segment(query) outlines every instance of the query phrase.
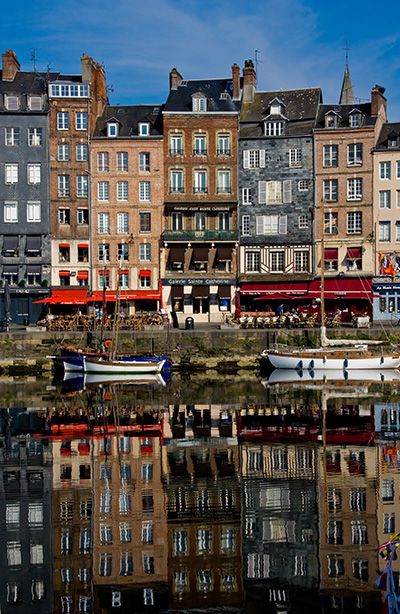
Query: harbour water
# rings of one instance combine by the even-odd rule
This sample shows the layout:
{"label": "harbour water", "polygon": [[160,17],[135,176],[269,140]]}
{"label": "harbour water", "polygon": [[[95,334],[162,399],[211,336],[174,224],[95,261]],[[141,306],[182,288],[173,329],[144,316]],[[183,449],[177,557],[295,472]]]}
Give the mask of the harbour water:
{"label": "harbour water", "polygon": [[[163,382],[99,383],[71,379],[62,384],[43,380],[0,380],[0,558],[3,577],[0,586],[1,613],[185,613],[296,613],[380,612],[384,605],[384,594],[375,583],[386,564],[376,549],[400,528],[400,452],[397,440],[400,429],[400,385],[396,378],[326,381],[271,382],[249,374],[224,377],[208,373],[168,378]],[[400,566],[394,562],[396,579]]]}

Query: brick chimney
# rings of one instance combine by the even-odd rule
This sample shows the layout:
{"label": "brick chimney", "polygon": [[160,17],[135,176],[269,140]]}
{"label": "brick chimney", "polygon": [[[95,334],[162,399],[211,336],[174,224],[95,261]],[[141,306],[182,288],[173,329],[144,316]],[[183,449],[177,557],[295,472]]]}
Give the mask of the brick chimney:
{"label": "brick chimney", "polygon": [[178,72],[176,68],[173,68],[171,71],[169,76],[170,80],[170,90],[176,90],[178,87],[182,79],[182,75]]}
{"label": "brick chimney", "polygon": [[243,69],[243,102],[253,102],[254,98],[254,94],[256,89],[256,74],[252,60],[247,60]]}
{"label": "brick chimney", "polygon": [[235,99],[239,99],[240,97],[240,68],[236,63],[232,65],[232,98]]}
{"label": "brick chimney", "polygon": [[381,86],[377,85],[372,89],[371,96],[371,116],[380,116],[385,123],[387,120],[387,100],[384,96],[385,88]]}
{"label": "brick chimney", "polygon": [[81,66],[82,82],[87,82],[92,83],[95,79],[96,69],[96,65],[93,59],[89,55],[83,54],[81,61]]}
{"label": "brick chimney", "polygon": [[20,65],[18,61],[15,53],[11,50],[7,50],[6,52],[2,54],[2,80],[7,81],[13,81],[17,72],[20,70]]}

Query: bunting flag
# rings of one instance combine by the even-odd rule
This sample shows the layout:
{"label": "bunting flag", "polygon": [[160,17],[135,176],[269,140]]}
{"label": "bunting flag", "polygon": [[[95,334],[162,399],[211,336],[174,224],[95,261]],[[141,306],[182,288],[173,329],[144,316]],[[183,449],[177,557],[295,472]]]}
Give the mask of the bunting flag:
{"label": "bunting flag", "polygon": [[400,614],[400,597],[398,594],[398,583],[396,583],[393,571],[393,562],[397,557],[396,552],[397,548],[400,544],[400,533],[393,534],[389,541],[380,545],[377,549],[382,557],[388,559],[388,561],[385,569],[376,581],[376,584],[379,589],[386,592],[385,602],[384,606],[385,610],[388,614]]}

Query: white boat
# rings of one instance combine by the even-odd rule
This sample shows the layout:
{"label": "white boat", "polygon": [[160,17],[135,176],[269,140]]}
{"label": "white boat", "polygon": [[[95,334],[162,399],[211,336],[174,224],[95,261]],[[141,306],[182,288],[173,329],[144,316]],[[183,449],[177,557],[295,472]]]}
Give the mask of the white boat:
{"label": "white boat", "polygon": [[142,358],[137,360],[133,359],[128,361],[118,360],[105,360],[101,358],[92,358],[84,357],[84,373],[92,373],[116,375],[147,373],[160,373],[164,366],[166,359],[154,360],[146,360]]}
{"label": "white boat", "polygon": [[283,352],[272,350],[264,350],[261,355],[262,358],[267,358],[271,364],[275,369],[318,370],[334,370],[345,371],[354,369],[359,370],[377,370],[396,369],[400,367],[400,354],[382,354],[374,355],[369,351],[365,345],[357,345],[353,348],[323,348],[306,350],[302,349]]}
{"label": "white boat", "polygon": [[110,384],[137,385],[160,385],[164,387],[166,386],[166,382],[160,373],[147,373],[105,374],[90,372],[92,373],[86,373],[84,377],[84,382],[85,386],[97,386]]}

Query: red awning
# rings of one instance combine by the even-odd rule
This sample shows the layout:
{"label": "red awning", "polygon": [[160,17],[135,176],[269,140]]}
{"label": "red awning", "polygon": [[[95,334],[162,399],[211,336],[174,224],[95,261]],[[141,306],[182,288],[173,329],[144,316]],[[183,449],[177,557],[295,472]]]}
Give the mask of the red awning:
{"label": "red awning", "polygon": [[240,291],[240,295],[252,295],[257,296],[262,294],[265,295],[272,295],[281,293],[282,291],[285,295],[290,294],[294,296],[307,294],[309,284],[306,282],[300,282],[289,284],[285,283],[261,284],[244,284]]}
{"label": "red awning", "polygon": [[61,243],[60,242],[59,247],[68,248],[70,247],[70,244],[66,243]]}
{"label": "red awning", "polygon": [[90,246],[87,244],[78,244],[78,248],[87,248]]}
{"label": "red awning", "polygon": [[[304,282],[261,284],[243,284],[239,294],[243,295],[247,295],[256,297],[262,300],[288,298],[320,298],[321,294],[321,283],[319,279],[308,283]],[[325,278],[325,296],[327,299],[341,297],[351,299],[368,299],[372,298],[372,279],[342,278],[337,277],[335,278]]]}
{"label": "red awning", "polygon": [[54,290],[50,297],[33,302],[36,303],[63,304],[68,305],[82,305],[86,304],[87,296],[87,289],[70,288],[65,290]]}
{"label": "red awning", "polygon": [[[157,290],[151,291],[142,291],[138,290],[136,291],[121,291],[119,297],[121,301],[128,300],[138,300],[142,299],[151,300],[161,300],[161,292]],[[103,291],[94,291],[92,296],[88,298],[85,302],[101,302],[103,298]],[[106,291],[106,302],[116,302],[116,291]]]}
{"label": "red awning", "polygon": [[88,272],[86,271],[78,271],[77,275],[77,279],[88,279]]}
{"label": "red awning", "polygon": [[151,277],[151,271],[145,270],[141,270],[140,273],[140,277]]}
{"label": "red awning", "polygon": [[348,260],[358,260],[362,258],[362,251],[361,247],[355,247],[353,248],[349,248],[347,249],[346,258]]}
{"label": "red awning", "polygon": [[70,272],[68,271],[60,271],[59,274],[60,277],[68,277],[70,276]]}
{"label": "red awning", "polygon": [[328,248],[324,249],[324,260],[329,261],[336,260],[334,261],[338,260],[338,248]]}

